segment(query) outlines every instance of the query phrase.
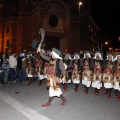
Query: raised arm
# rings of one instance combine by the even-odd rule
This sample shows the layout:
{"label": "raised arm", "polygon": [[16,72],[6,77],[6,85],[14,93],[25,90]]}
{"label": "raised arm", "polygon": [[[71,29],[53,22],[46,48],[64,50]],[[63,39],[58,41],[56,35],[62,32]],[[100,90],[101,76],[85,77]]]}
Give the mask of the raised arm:
{"label": "raised arm", "polygon": [[40,55],[44,60],[49,61],[50,61],[51,57],[48,56],[41,52],[40,51]]}

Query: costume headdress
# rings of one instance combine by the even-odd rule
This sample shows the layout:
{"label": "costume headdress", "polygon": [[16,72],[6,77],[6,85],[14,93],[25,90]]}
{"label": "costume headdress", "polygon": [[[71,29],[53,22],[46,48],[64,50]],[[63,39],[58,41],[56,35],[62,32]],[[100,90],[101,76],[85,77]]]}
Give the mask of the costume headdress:
{"label": "costume headdress", "polygon": [[66,60],[66,55],[68,55],[70,60],[72,59],[71,54],[70,53],[66,53],[65,56],[64,60],[65,58]]}
{"label": "costume headdress", "polygon": [[73,59],[77,59],[75,57],[76,54],[78,57],[78,59],[80,59],[80,55],[77,51],[76,53],[75,51]]}
{"label": "costume headdress", "polygon": [[56,58],[61,59],[63,58],[60,57],[61,53],[58,49],[54,48],[52,48],[52,53]]}
{"label": "costume headdress", "polygon": [[113,53],[109,52],[107,54],[107,59],[105,60],[108,60],[108,56],[111,55],[112,57],[112,62],[114,60],[114,56]]}
{"label": "costume headdress", "polygon": [[120,52],[118,52],[115,56],[115,57],[113,61],[116,61],[117,60],[117,56],[120,56]]}
{"label": "costume headdress", "polygon": [[86,58],[85,56],[87,53],[90,59],[91,57],[90,51],[84,51],[84,55],[83,59]]}
{"label": "costume headdress", "polygon": [[101,60],[103,59],[102,56],[102,52],[100,51],[95,51],[95,55],[94,55],[93,59],[96,59],[96,56],[98,53]]}

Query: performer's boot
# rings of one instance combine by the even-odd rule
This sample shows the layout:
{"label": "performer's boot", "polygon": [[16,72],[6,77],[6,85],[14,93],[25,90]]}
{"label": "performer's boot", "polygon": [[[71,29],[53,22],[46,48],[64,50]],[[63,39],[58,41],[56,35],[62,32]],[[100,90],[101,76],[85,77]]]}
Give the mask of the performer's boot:
{"label": "performer's boot", "polygon": [[64,87],[64,91],[67,91],[67,86],[69,85],[65,84]]}
{"label": "performer's boot", "polygon": [[64,91],[67,91],[67,86],[64,86]]}
{"label": "performer's boot", "polygon": [[97,90],[95,87],[93,94],[96,94]]}
{"label": "performer's boot", "polygon": [[107,91],[103,94],[106,95],[108,94],[108,89],[105,90]]}
{"label": "performer's boot", "polygon": [[111,95],[108,95],[107,98],[110,99],[111,97]]}
{"label": "performer's boot", "polygon": [[88,87],[84,86],[84,88],[85,88],[83,92],[86,92],[86,88]]}
{"label": "performer's boot", "polygon": [[30,84],[33,84],[33,78],[30,79]]}
{"label": "performer's boot", "polygon": [[53,97],[49,97],[49,99],[47,103],[42,105],[42,107],[47,107],[51,106],[51,104]]}
{"label": "performer's boot", "polygon": [[76,88],[76,86],[74,89],[75,92]]}
{"label": "performer's boot", "polygon": [[115,98],[118,98],[118,90],[115,90]]}
{"label": "performer's boot", "polygon": [[75,92],[78,92],[78,88],[79,84],[75,84],[75,89],[74,87]]}
{"label": "performer's boot", "polygon": [[86,87],[85,95],[86,94],[88,94],[88,89],[90,88]]}
{"label": "performer's boot", "polygon": [[111,97],[111,89],[108,90],[109,93],[107,97],[109,100]]}
{"label": "performer's boot", "polygon": [[78,92],[78,88],[76,86],[74,89],[75,92]]}
{"label": "performer's boot", "polygon": [[42,81],[41,79],[38,83],[38,86],[41,86],[42,82]]}
{"label": "performer's boot", "polygon": [[119,101],[120,101],[120,96],[116,99]]}
{"label": "performer's boot", "polygon": [[30,82],[31,78],[28,78],[28,83],[25,85],[28,86],[30,85]]}
{"label": "performer's boot", "polygon": [[96,91],[95,95],[98,96],[99,94],[99,89],[96,89]]}
{"label": "performer's boot", "polygon": [[83,84],[83,88],[86,88],[85,84],[84,86]]}
{"label": "performer's boot", "polygon": [[61,105],[64,106],[66,102],[66,100],[61,93],[60,97],[62,100],[62,101]]}

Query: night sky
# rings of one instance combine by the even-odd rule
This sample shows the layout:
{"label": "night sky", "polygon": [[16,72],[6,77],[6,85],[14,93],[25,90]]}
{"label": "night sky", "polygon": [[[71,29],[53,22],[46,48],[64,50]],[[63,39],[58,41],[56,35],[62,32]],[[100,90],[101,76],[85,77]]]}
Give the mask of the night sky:
{"label": "night sky", "polygon": [[102,33],[107,36],[106,39],[107,41],[107,38],[110,39],[111,47],[114,45],[114,47],[120,48],[120,40],[119,42],[118,38],[120,35],[120,0],[90,0],[92,4],[92,16],[99,28],[100,28],[101,32]]}

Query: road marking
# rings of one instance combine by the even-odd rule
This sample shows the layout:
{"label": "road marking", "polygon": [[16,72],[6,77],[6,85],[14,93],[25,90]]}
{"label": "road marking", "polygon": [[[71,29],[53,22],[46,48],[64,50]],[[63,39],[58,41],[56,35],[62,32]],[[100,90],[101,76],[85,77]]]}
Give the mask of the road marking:
{"label": "road marking", "polygon": [[50,119],[42,115],[38,112],[28,107],[26,107],[26,106],[15,99],[9,96],[3,92],[0,91],[0,99],[1,99],[12,107],[14,108],[26,117],[30,120],[50,120]]}

